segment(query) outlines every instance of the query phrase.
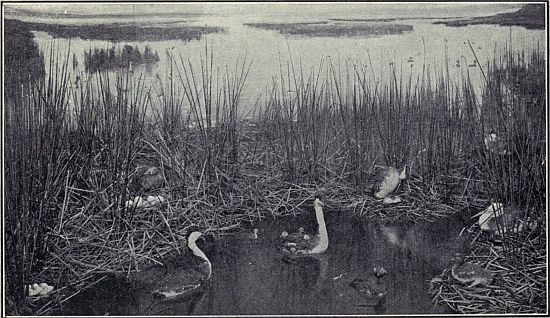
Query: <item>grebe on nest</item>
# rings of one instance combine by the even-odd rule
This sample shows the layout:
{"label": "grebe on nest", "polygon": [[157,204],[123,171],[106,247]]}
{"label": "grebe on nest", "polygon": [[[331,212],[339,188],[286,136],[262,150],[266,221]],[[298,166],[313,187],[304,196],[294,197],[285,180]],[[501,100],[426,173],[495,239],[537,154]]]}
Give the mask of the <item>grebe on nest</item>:
{"label": "grebe on nest", "polygon": [[451,270],[451,274],[455,279],[463,284],[471,284],[466,287],[470,288],[476,286],[480,284],[486,286],[488,286],[493,280],[492,273],[488,270],[483,268],[479,265],[471,263],[465,262],[463,255],[457,254],[450,262],[452,265]]}
{"label": "grebe on nest", "polygon": [[372,173],[371,178],[371,188],[373,193],[376,198],[382,199],[393,193],[397,188],[402,179],[406,179],[407,175],[406,170],[406,166],[404,166],[402,170],[399,170],[394,167],[379,166],[375,166],[376,170]]}

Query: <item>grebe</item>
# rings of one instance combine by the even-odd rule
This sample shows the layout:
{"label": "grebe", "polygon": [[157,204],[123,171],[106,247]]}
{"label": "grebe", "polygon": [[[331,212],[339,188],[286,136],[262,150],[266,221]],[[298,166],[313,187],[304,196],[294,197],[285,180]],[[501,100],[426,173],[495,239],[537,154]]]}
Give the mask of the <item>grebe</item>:
{"label": "grebe", "polygon": [[179,268],[169,275],[166,274],[163,278],[155,283],[156,287],[152,290],[152,295],[159,298],[167,299],[171,299],[189,294],[200,287],[211,278],[212,272],[212,266],[210,261],[204,253],[196,244],[197,239],[204,235],[202,232],[192,229],[187,236],[187,248],[190,253],[186,253],[181,257],[189,257],[188,262],[191,265],[184,268]]}
{"label": "grebe", "polygon": [[406,164],[401,171],[400,171],[393,167],[375,166],[375,170],[371,177],[371,183],[372,191],[375,197],[382,199],[393,193],[398,186],[401,181],[407,177],[406,170]]}
{"label": "grebe", "polygon": [[458,281],[464,284],[470,283],[469,288],[476,286],[480,284],[487,286],[492,282],[493,278],[491,272],[483,268],[479,265],[471,263],[465,262],[464,258],[461,254],[457,254],[451,261],[452,266],[451,271],[452,276]]}
{"label": "grebe", "polygon": [[323,209],[324,203],[317,196],[314,201],[314,208],[318,225],[318,233],[314,235],[309,235],[305,234],[302,228],[297,234],[288,234],[285,230],[279,238],[278,244],[278,248],[289,255],[304,255],[319,254],[325,252],[328,248],[329,241],[328,238],[328,234],[324,218]]}
{"label": "grebe", "polygon": [[538,220],[533,220],[529,218],[522,220],[522,215],[524,215],[524,210],[519,207],[514,205],[506,206],[501,203],[492,203],[489,207],[472,217],[475,217],[479,216],[478,223],[481,230],[497,235],[501,235],[510,231],[518,233],[528,229],[532,229],[536,227],[538,223]]}
{"label": "grebe", "polygon": [[140,182],[141,190],[145,191],[162,187],[164,184],[164,177],[161,171],[158,167],[153,166],[146,169],[142,176],[141,175]]}
{"label": "grebe", "polygon": [[384,299],[387,294],[387,288],[384,277],[388,272],[381,266],[375,266],[372,273],[366,278],[356,278],[351,282],[350,282],[349,286],[355,289],[359,293],[363,295],[370,305],[377,306]]}

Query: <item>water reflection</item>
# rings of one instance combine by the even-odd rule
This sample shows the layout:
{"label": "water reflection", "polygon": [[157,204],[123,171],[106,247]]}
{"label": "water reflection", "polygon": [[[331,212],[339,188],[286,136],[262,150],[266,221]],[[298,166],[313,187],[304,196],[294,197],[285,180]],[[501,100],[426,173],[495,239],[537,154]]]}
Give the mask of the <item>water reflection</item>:
{"label": "water reflection", "polygon": [[[464,224],[459,217],[423,224],[393,224],[388,222],[360,220],[343,212],[328,212],[327,225],[331,241],[326,253],[313,257],[305,257],[289,263],[275,247],[275,239],[282,230],[303,226],[308,230],[314,222],[309,215],[263,222],[253,226],[259,229],[258,239],[251,239],[252,229],[217,241],[215,250],[209,255],[213,265],[212,281],[201,292],[176,301],[160,301],[152,298],[147,290],[141,290],[135,285],[115,280],[108,281],[78,297],[66,309],[65,314],[173,315],[282,314],[362,314],[444,313],[448,309],[433,306],[428,291],[429,280],[442,271],[455,251],[464,248],[463,241],[457,237]],[[349,286],[354,279],[371,275],[374,266],[383,266],[388,272],[385,281],[388,291],[385,301],[382,306],[372,306],[361,293]]]}

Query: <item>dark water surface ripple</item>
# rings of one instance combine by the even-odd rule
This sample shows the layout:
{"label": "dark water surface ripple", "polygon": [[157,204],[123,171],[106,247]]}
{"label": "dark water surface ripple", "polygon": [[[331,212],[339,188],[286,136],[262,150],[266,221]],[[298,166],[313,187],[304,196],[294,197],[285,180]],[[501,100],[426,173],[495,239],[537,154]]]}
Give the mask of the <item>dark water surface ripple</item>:
{"label": "dark water surface ripple", "polygon": [[[202,292],[183,299],[171,301],[159,301],[152,298],[147,290],[121,280],[109,279],[73,298],[61,314],[68,315],[171,315],[300,314],[402,314],[449,313],[447,308],[432,305],[428,291],[430,279],[441,272],[455,250],[465,248],[458,234],[466,222],[456,216],[433,223],[390,225],[371,220],[360,220],[344,212],[327,212],[326,216],[330,242],[328,252],[315,258],[305,258],[293,263],[285,263],[272,242],[283,230],[296,231],[302,225],[308,233],[316,230],[313,214],[263,221],[252,226],[259,229],[259,238],[255,241],[251,237],[252,230],[218,239],[208,254],[213,264],[213,274],[211,282]],[[388,292],[384,307],[367,306],[366,300],[348,285],[355,278],[369,276],[374,265],[382,265],[388,272],[386,279]]]}

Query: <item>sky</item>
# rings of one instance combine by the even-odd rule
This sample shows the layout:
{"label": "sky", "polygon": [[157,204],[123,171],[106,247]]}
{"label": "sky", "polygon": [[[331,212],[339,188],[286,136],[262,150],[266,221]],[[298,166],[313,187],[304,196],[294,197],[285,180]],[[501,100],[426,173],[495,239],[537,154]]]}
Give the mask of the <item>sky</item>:
{"label": "sky", "polygon": [[91,4],[81,3],[39,3],[25,4],[21,3],[11,4],[4,2],[5,6],[47,13],[62,13],[66,12],[72,14],[139,14],[143,12],[168,13],[192,13],[224,15],[245,14],[290,14],[300,11],[310,11],[314,14],[324,15],[328,14],[343,13],[347,11],[393,12],[399,15],[405,15],[409,12],[424,12],[426,16],[450,14],[454,12],[457,16],[472,15],[467,12],[478,12],[474,15],[492,14],[495,9],[505,11],[515,8],[521,7],[521,4],[489,3],[480,4],[474,3],[441,3],[383,3],[331,2],[317,3],[281,2],[274,3],[258,2],[238,2],[208,3],[204,2],[198,3],[161,3],[157,2],[143,3],[95,3]]}

